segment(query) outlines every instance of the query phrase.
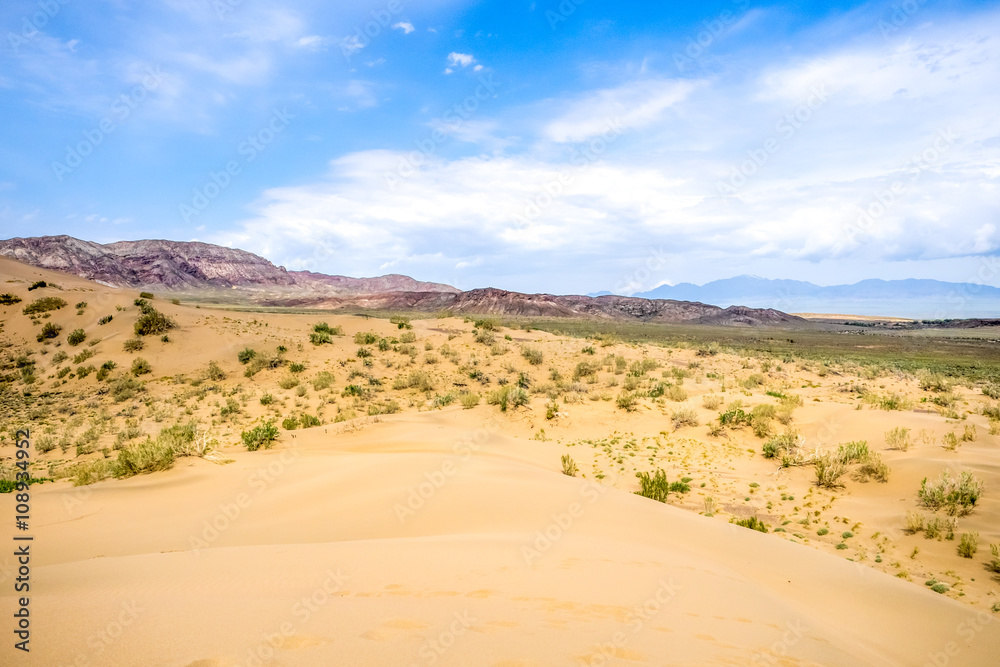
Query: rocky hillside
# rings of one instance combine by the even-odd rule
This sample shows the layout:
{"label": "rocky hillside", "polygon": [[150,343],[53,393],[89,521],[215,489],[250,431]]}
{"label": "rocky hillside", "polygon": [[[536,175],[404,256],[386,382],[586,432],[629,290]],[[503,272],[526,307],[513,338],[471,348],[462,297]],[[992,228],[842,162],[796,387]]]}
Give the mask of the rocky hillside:
{"label": "rocky hillside", "polygon": [[61,271],[114,286],[187,292],[210,288],[276,288],[280,291],[302,291],[329,294],[367,294],[398,291],[459,292],[454,287],[440,284],[420,282],[406,276],[391,275],[374,278],[353,278],[287,270],[247,251],[204,243],[157,240],[124,241],[102,245],[63,235],[28,238],[16,238],[0,242],[0,254],[37,267]]}

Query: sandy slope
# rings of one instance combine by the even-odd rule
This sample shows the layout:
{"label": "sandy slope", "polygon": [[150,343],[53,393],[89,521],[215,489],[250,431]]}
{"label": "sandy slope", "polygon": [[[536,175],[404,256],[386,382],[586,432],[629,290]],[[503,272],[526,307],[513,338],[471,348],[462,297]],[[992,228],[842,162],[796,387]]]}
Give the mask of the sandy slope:
{"label": "sandy slope", "polygon": [[[468,413],[447,411],[397,417],[354,434],[324,433],[323,427],[300,433],[293,445],[258,454],[236,454],[236,462],[222,467],[201,460],[161,474],[75,489],[65,484],[36,487],[35,650],[24,664],[219,665],[252,664],[492,665],[647,664],[918,665],[953,645],[958,652],[947,664],[986,665],[1000,653],[1000,623],[954,601],[836,557],[548,470],[555,444],[519,442],[494,433],[474,438],[478,425]],[[402,513],[412,488],[428,496],[413,514]],[[442,486],[419,488],[431,475]]]}

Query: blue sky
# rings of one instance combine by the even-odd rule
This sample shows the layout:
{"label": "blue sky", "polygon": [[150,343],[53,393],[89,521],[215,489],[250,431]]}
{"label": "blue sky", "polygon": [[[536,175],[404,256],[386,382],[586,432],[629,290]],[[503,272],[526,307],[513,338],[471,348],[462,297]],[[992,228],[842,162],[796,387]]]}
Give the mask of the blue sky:
{"label": "blue sky", "polygon": [[147,238],[207,241],[254,251],[288,268],[360,276],[401,273],[467,288],[486,286],[561,293],[644,291],[665,283],[703,282],[745,273],[834,284],[873,278],[916,277],[1000,285],[1000,188],[1000,9],[985,3],[954,2],[757,4],[748,0],[693,3],[426,0],[328,3],[254,0],[6,0],[0,7],[0,108],[0,230],[4,237],[63,233],[100,242]]}

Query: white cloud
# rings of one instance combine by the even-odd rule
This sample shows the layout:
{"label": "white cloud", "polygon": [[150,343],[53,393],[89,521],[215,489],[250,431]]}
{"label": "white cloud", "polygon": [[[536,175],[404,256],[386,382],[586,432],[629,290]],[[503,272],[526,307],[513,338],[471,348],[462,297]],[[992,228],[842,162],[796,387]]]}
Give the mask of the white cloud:
{"label": "white cloud", "polygon": [[396,23],[391,26],[393,29],[397,29],[402,30],[404,34],[409,34],[415,31],[415,28],[412,23],[403,21],[401,21]]}
{"label": "white cloud", "polygon": [[[452,73],[456,67],[467,67],[476,63],[476,59],[470,54],[466,54],[455,52],[451,52],[447,58],[448,66],[445,71],[446,75]],[[477,71],[482,68],[478,68]]]}

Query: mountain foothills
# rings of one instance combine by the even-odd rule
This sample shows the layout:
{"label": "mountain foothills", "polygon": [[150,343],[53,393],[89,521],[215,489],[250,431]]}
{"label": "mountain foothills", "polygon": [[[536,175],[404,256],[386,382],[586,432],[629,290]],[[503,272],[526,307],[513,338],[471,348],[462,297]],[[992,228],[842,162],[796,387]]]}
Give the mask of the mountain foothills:
{"label": "mountain foothills", "polygon": [[679,322],[739,326],[806,324],[805,320],[770,308],[758,309],[736,306],[725,308],[694,302],[609,295],[597,297],[526,294],[490,288],[461,291],[448,285],[416,281],[408,276],[390,275],[373,278],[353,278],[302,271],[289,271],[247,251],[197,242],[178,242],[162,240],[124,241],[103,245],[63,235],[0,240],[0,254],[36,267],[62,271],[111,286],[169,291],[218,302],[243,303],[248,301],[260,306],[335,309],[355,308],[433,312],[447,310],[459,313],[586,318],[655,322]]}

